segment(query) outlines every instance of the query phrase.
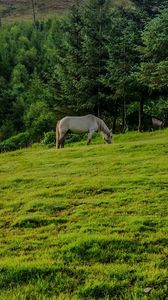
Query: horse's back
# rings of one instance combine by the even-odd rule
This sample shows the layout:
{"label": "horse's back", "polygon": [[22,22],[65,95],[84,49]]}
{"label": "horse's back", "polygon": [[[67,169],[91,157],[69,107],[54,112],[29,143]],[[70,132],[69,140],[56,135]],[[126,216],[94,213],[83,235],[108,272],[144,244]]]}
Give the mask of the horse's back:
{"label": "horse's back", "polygon": [[152,117],[152,124],[154,128],[159,128],[160,129],[164,127],[164,122],[161,120],[155,117]]}
{"label": "horse's back", "polygon": [[98,129],[96,128],[97,124],[97,119],[94,115],[88,114],[90,115],[82,116],[67,116],[60,120],[60,126],[66,130],[70,130],[72,132],[85,132],[93,128]]}

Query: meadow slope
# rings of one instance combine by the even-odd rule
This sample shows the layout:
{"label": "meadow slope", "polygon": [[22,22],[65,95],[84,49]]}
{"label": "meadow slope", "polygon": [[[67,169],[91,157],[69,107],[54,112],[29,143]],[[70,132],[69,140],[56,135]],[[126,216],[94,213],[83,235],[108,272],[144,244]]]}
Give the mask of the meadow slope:
{"label": "meadow slope", "polygon": [[92,145],[88,146],[76,144],[66,146],[64,150],[48,149],[43,146],[38,146],[0,155],[0,292],[0,299],[6,300],[41,299],[155,299],[168,299],[168,143],[168,129],[151,133],[130,133],[114,136],[114,143],[110,145],[103,144],[101,140],[95,140]]}

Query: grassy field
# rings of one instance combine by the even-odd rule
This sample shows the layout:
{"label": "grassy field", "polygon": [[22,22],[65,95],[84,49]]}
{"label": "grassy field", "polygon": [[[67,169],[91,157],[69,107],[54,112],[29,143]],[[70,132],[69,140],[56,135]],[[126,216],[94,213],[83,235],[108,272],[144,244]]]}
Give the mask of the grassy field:
{"label": "grassy field", "polygon": [[50,149],[36,145],[31,148],[3,154],[0,155],[0,280],[0,299],[6,300],[67,299],[153,299],[168,299],[168,152],[168,129],[162,131],[141,134],[137,132],[114,136],[114,141],[112,145],[103,144],[102,140],[96,139],[91,146],[85,146],[84,143],[68,145],[63,150]]}

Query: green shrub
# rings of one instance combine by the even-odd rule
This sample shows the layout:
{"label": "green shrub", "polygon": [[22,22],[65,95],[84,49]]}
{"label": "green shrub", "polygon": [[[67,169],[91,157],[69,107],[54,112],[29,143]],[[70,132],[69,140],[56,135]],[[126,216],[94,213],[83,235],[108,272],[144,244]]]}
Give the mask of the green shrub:
{"label": "green shrub", "polygon": [[48,145],[55,145],[56,139],[56,135],[54,131],[51,131],[44,133],[44,137],[42,141],[43,144]]}
{"label": "green shrub", "polygon": [[82,141],[85,137],[85,133],[81,133],[83,134],[71,134],[67,136],[67,143],[78,142]]}
{"label": "green shrub", "polygon": [[[49,146],[54,146],[56,142],[56,134],[53,130],[48,132],[47,131],[44,135],[44,139],[43,137],[42,143]],[[84,134],[68,134],[66,137],[66,143],[69,144],[75,142],[79,142],[83,140],[84,138],[86,141],[86,135]]]}
{"label": "green shrub", "polygon": [[15,134],[14,124],[13,122],[9,120],[10,121],[5,121],[1,127],[0,130],[0,141],[2,141],[9,138],[10,137]]}
{"label": "green shrub", "polygon": [[42,101],[37,101],[39,102],[33,103],[31,104],[27,112],[24,117],[24,120],[26,128],[27,128],[33,137],[34,140],[39,141],[40,141],[45,131],[49,130],[52,128],[55,121],[55,118],[54,113],[50,112],[47,104]]}
{"label": "green shrub", "polygon": [[22,132],[24,133],[20,133],[15,136],[13,136],[8,139],[7,139],[0,143],[0,152],[5,152],[12,151],[14,150],[23,148],[29,146],[31,142],[31,137],[29,133],[27,132]]}

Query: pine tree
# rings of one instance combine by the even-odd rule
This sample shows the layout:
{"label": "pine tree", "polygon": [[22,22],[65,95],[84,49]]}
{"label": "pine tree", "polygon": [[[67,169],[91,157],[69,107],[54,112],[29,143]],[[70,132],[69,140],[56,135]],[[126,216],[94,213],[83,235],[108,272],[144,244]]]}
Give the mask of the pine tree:
{"label": "pine tree", "polygon": [[168,88],[168,10],[163,10],[163,12],[151,21],[148,25],[143,33],[142,38],[144,46],[140,48],[143,59],[141,64],[140,75],[140,80],[143,84],[147,86],[152,90],[159,90]]}
{"label": "pine tree", "polygon": [[82,15],[82,10],[77,0],[77,2],[72,9],[69,15],[68,20],[66,40],[67,42],[67,51],[63,66],[64,77],[62,79],[62,85],[64,101],[65,103],[72,112],[75,113],[81,110],[80,100],[81,98],[80,84],[82,69],[83,62],[82,51],[83,43],[82,30],[83,26]]}
{"label": "pine tree", "polygon": [[160,10],[164,8],[168,7],[168,3],[167,0],[142,0],[144,1],[140,0],[132,0],[132,2],[136,4],[136,6],[146,13],[148,17],[152,18],[157,15]]}
{"label": "pine tree", "polygon": [[168,108],[167,98],[168,82],[168,9],[162,11],[162,13],[150,21],[146,27],[142,35],[143,45],[140,49],[141,56],[142,60],[139,70],[137,73],[137,78],[142,87],[144,87],[150,91],[150,97],[152,97],[156,107],[157,107],[156,115],[159,113],[159,117],[161,114],[163,118],[164,117],[162,112],[158,112],[160,111],[159,107],[162,107],[162,111],[164,110],[165,114],[167,114]]}
{"label": "pine tree", "polygon": [[111,106],[114,106],[115,114],[115,118],[117,114],[121,114],[122,124],[122,128],[124,132],[126,128],[126,108],[129,103],[128,100],[130,101],[131,93],[133,93],[132,88],[134,80],[134,76],[133,75],[135,67],[138,62],[138,57],[136,49],[137,44],[139,41],[137,24],[130,17],[127,11],[122,8],[118,8],[113,11],[111,18],[111,27],[109,37],[109,41],[107,47],[109,55],[109,59],[107,63],[107,72],[106,76],[102,79],[104,83],[110,90],[111,94],[110,98]]}
{"label": "pine tree", "polygon": [[104,92],[105,87],[102,83],[101,78],[106,72],[105,66],[108,59],[108,54],[106,46],[108,34],[107,33],[109,29],[110,23],[110,1],[106,0],[92,0],[84,7],[83,17],[83,21],[84,25],[82,34],[84,39],[83,44],[83,64],[81,80],[80,85],[81,90],[83,94],[83,103],[82,103],[87,110],[92,112],[97,115],[101,115],[103,109],[104,103]]}

